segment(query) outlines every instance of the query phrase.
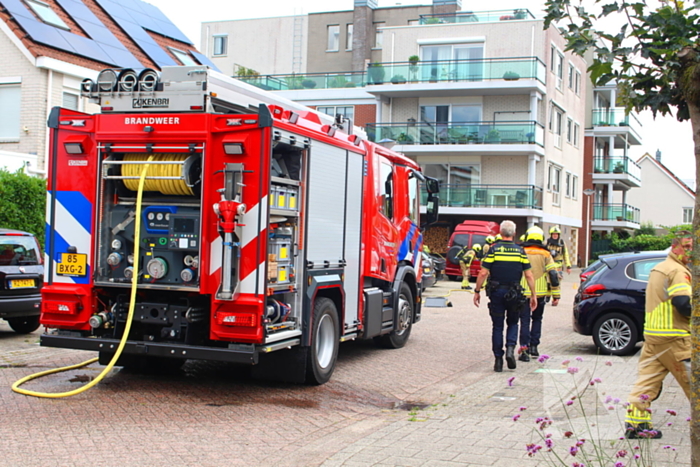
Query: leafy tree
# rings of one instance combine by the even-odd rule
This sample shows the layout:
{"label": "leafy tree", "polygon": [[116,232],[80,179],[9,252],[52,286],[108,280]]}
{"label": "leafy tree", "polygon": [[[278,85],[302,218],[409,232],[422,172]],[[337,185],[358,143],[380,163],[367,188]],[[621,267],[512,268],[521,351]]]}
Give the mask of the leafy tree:
{"label": "leafy tree", "polygon": [[[591,49],[595,55],[589,69],[592,81],[598,86],[615,81],[620,92],[619,102],[628,111],[649,109],[656,115],[674,114],[679,121],[690,120],[696,161],[696,179],[700,169],[700,20],[698,13],[700,1],[660,0],[658,9],[650,7],[645,0],[593,0],[585,3],[587,7],[595,8],[595,14],[583,7],[583,2],[567,0],[547,0],[546,5],[545,29],[552,23],[563,23],[567,49],[581,55]],[[698,215],[700,198],[696,197],[693,227],[695,248],[692,259],[693,310],[691,320],[692,346],[693,350],[691,392],[692,421],[691,429],[692,465],[700,465],[700,351],[700,286],[700,219]],[[617,24],[610,24],[609,18],[618,18]]]}
{"label": "leafy tree", "polygon": [[12,173],[4,169],[0,169],[0,228],[6,228],[26,231],[35,235],[43,248],[44,244],[45,224],[46,184],[45,180],[29,176],[20,171]]}

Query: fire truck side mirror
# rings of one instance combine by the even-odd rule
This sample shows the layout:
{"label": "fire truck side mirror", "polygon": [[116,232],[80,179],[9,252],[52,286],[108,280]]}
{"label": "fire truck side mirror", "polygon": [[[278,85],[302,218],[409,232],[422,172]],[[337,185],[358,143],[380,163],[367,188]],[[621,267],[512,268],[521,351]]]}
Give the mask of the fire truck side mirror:
{"label": "fire truck side mirror", "polygon": [[426,225],[434,224],[438,219],[439,197],[435,194],[429,193],[427,201],[426,212]]}
{"label": "fire truck side mirror", "polygon": [[430,177],[424,177],[426,178],[425,182],[427,191],[430,194],[435,194],[439,193],[439,184],[437,179]]}

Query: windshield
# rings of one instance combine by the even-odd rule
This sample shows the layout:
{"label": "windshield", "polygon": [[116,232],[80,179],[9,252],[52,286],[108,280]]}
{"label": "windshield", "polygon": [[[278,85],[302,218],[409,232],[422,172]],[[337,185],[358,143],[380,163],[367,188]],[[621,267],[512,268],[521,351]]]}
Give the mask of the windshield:
{"label": "windshield", "polygon": [[453,245],[464,246],[468,244],[469,238],[469,234],[459,234],[454,236]]}
{"label": "windshield", "polygon": [[38,251],[36,243],[33,237],[23,236],[0,236],[0,266],[17,265],[35,265],[39,264],[38,255]]}

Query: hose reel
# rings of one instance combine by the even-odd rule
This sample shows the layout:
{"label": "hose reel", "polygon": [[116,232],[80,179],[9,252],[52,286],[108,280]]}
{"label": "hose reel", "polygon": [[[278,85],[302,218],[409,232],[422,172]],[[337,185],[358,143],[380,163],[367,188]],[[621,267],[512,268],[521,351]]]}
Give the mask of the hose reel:
{"label": "hose reel", "polygon": [[[153,162],[162,164],[151,164],[148,177],[145,181],[144,191],[159,192],[165,195],[175,195],[194,196],[193,187],[201,180],[201,156],[175,153],[162,153],[154,156]],[[123,182],[126,188],[132,191],[136,191],[138,187],[138,175],[144,162],[148,159],[149,155],[141,153],[132,153],[124,155],[121,171]],[[173,162],[170,164],[163,164],[163,162]]]}

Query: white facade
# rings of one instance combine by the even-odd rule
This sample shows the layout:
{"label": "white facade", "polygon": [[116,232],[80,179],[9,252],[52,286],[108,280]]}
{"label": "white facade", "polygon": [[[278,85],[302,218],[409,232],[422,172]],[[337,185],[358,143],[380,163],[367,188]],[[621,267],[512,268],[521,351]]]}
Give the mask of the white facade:
{"label": "white facade", "polygon": [[636,162],[641,166],[644,185],[653,189],[634,188],[629,191],[627,197],[630,203],[640,208],[642,223],[652,223],[655,227],[672,226],[691,222],[695,203],[695,194],[667,168],[647,153]]}

